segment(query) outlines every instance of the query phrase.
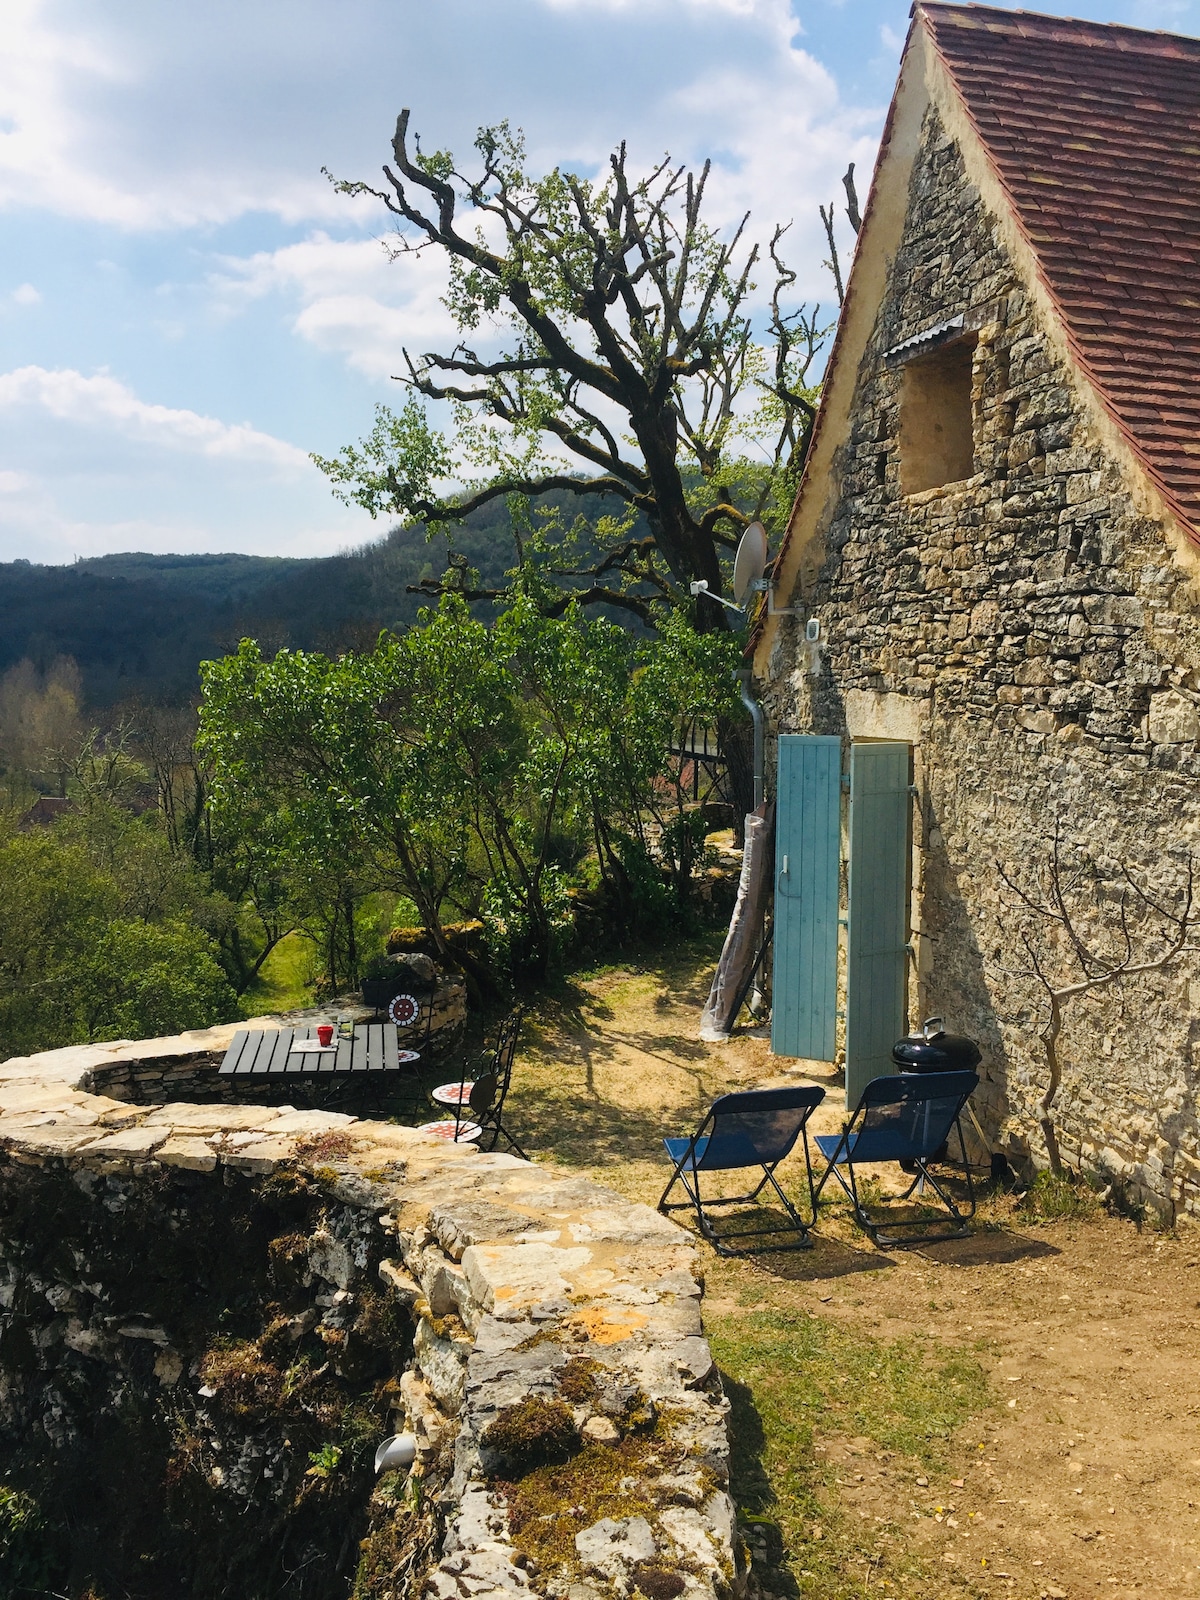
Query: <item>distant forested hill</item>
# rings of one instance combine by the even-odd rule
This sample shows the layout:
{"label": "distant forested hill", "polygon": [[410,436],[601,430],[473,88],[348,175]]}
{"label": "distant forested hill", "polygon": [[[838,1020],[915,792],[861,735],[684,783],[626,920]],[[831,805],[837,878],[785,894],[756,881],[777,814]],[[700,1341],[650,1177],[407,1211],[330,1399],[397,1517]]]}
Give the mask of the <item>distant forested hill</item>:
{"label": "distant forested hill", "polygon": [[[196,694],[198,662],[233,650],[242,636],[256,637],[269,650],[285,645],[319,650],[369,646],[381,628],[408,625],[427,600],[405,593],[407,586],[444,572],[448,541],[440,534],[427,542],[423,529],[414,526],[333,558],[297,559],[230,554],[200,555],[121,554],[81,560],[69,566],[42,566],[20,561],[0,564],[0,672],[27,656],[43,670],[59,654],[78,662],[87,703],[98,710],[133,697],[180,703]],[[453,533],[453,544],[488,585],[499,583],[515,559],[510,523],[502,502],[475,515]]]}

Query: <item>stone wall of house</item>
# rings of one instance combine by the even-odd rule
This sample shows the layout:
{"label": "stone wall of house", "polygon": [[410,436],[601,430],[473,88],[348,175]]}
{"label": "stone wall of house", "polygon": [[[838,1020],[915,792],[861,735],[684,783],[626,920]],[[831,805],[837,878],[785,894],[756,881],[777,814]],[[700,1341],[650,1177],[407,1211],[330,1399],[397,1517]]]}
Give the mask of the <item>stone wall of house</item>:
{"label": "stone wall of house", "polygon": [[[5,1462],[0,1578],[30,1592],[266,1593],[326,1600],[353,1591],[365,1597],[592,1600],[641,1588],[666,1600],[726,1600],[744,1586],[745,1564],[728,1489],[727,1404],[702,1330],[695,1248],[675,1224],[593,1182],[498,1153],[484,1154],[394,1125],[290,1107],[175,1104],[140,1106],[89,1091],[90,1077],[113,1053],[159,1061],[223,1048],[229,1028],[164,1040],[60,1050],[0,1065],[0,1436]],[[415,1465],[374,1477],[375,1445],[394,1431],[415,1435]]]}
{"label": "stone wall of house", "polygon": [[[1040,1164],[1046,1157],[1035,1108],[1045,1086],[1037,989],[1021,976],[1020,917],[1006,905],[996,862],[1022,874],[1045,855],[1060,816],[1065,860],[1107,882],[1103,910],[1085,921],[1090,933],[1119,935],[1119,869],[1126,864],[1164,895],[1180,884],[1200,827],[1200,629],[1196,593],[1159,523],[1140,513],[1116,463],[1089,430],[1071,372],[1057,359],[1035,305],[964,169],[959,150],[930,111],[914,169],[905,228],[875,332],[858,373],[852,432],[839,450],[840,495],[825,531],[824,564],[803,595],[805,614],[820,617],[825,640],[817,657],[802,642],[803,621],[783,624],[762,693],[777,732],[845,732],[852,702],[916,709],[918,808],[914,1011],[938,1012],[983,1043],[988,1081],[981,1096],[993,1135],[1010,1155]],[[1194,958],[1070,1004],[1063,1041],[1066,1069],[1057,1109],[1065,1156],[1123,1182],[1163,1206],[1196,1207],[1200,1191],[1196,1043],[1200,972]],[[979,332],[973,360],[974,476],[906,497],[900,488],[900,367],[883,359],[900,341],[962,313]]]}

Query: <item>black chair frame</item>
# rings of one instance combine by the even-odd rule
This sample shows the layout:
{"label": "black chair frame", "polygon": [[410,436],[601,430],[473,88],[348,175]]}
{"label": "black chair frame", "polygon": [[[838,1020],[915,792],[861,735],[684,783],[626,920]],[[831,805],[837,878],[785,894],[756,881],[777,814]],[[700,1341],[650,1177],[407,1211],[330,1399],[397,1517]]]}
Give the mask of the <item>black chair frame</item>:
{"label": "black chair frame", "polygon": [[[693,1209],[701,1236],[723,1257],[734,1258],[756,1254],[753,1241],[766,1239],[783,1232],[780,1225],[725,1230],[718,1233],[705,1213],[705,1207],[753,1204],[768,1185],[774,1191],[798,1237],[794,1240],[769,1246],[771,1252],[813,1248],[808,1233],[816,1214],[816,1200],[807,1131],[808,1118],[824,1096],[824,1090],[747,1091],[723,1096],[716,1100],[675,1165],[657,1207],[662,1213]],[[758,1163],[764,1175],[754,1189],[743,1195],[702,1197],[700,1186],[701,1171],[739,1170],[735,1167],[705,1167],[703,1151],[697,1168],[696,1153],[702,1142],[715,1135],[721,1116],[737,1110],[731,1103],[752,1100],[755,1095],[794,1095],[811,1097],[797,1102],[807,1107],[805,1116],[787,1148],[773,1160]],[[802,1218],[775,1177],[776,1168],[791,1152],[798,1138],[802,1142],[811,1213],[808,1223]],[[688,1199],[669,1203],[668,1197],[677,1182],[683,1186]],[[743,1247],[734,1249],[728,1241],[744,1239],[752,1242]]]}
{"label": "black chair frame", "polygon": [[[850,1118],[846,1121],[838,1143],[813,1193],[814,1214],[821,1193],[832,1174],[851,1202],[856,1220],[877,1247],[892,1248],[964,1237],[976,1212],[976,1196],[960,1118],[974,1085],[964,1093],[947,1130],[947,1139],[923,1156],[910,1152],[898,1160],[906,1172],[914,1173],[912,1184],[891,1203],[904,1203],[927,1184],[945,1208],[954,1228],[930,1231],[930,1218],[889,1218],[872,1215],[859,1194],[855,1175],[854,1142],[873,1105],[893,1103],[872,1098],[872,1092],[894,1081],[889,1077],[869,1082]],[[931,1161],[941,1159],[951,1130],[957,1133],[970,1210],[962,1211],[928,1166]],[[911,1094],[906,1097],[918,1103],[921,1098],[936,1098],[939,1079],[949,1074],[905,1075],[904,1083],[928,1085],[929,1095]],[[861,1164],[873,1164],[870,1158],[864,1157]],[[977,1074],[968,1075],[978,1083]]]}
{"label": "black chair frame", "polygon": [[[499,1027],[495,1045],[489,1059],[486,1052],[480,1063],[488,1062],[488,1070],[474,1079],[469,1097],[455,1106],[456,1140],[458,1127],[467,1119],[476,1122],[481,1130],[480,1149],[491,1153],[502,1138],[513,1152],[524,1160],[529,1158],[502,1122],[503,1108],[508,1095],[524,1011],[523,1007],[517,1007],[504,1018]],[[470,1080],[464,1072],[463,1087]],[[485,1144],[484,1140],[490,1133],[490,1141]]]}

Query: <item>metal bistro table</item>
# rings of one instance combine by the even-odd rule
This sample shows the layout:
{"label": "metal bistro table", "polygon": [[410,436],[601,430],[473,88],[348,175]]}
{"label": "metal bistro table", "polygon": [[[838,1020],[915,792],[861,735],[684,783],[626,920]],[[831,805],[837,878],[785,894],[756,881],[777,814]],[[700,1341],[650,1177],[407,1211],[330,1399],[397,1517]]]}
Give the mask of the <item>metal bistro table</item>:
{"label": "metal bistro table", "polygon": [[404,1074],[416,1080],[415,1068],[421,1053],[399,1048],[397,1026],[392,1023],[356,1024],[349,1038],[337,1034],[329,1047],[319,1048],[315,1025],[296,1028],[238,1030],[219,1068],[219,1076],[231,1077],[248,1087],[260,1087],[266,1080],[301,1079],[307,1087],[326,1088],[339,1098],[349,1091],[372,1090],[377,1100],[383,1088]]}

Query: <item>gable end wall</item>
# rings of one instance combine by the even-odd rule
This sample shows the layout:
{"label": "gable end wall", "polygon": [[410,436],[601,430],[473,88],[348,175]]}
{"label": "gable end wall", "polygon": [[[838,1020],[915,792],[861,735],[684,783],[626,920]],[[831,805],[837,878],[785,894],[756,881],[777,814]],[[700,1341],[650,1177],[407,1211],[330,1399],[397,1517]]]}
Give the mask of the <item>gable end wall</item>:
{"label": "gable end wall", "polygon": [[[804,614],[820,617],[824,642],[818,660],[802,641],[804,620],[781,622],[761,692],[776,731],[911,737],[915,728],[918,799],[912,1020],[936,1012],[983,1044],[988,1082],[980,1095],[990,1132],[1014,1159],[1045,1161],[1036,1107],[1045,1086],[1034,988],[1003,971],[1021,966],[1014,914],[1002,907],[996,860],[1021,868],[1048,845],[1057,809],[1065,837],[1107,863],[1125,862],[1162,888],[1177,878],[1181,852],[1200,844],[1200,635],[1194,585],[1171,547],[1177,532],[1148,514],[1094,427],[1071,372],[966,171],[960,151],[932,108],[926,113],[901,242],[857,380],[850,427],[830,474],[839,492],[823,523],[824,564],[801,598]],[[1193,957],[1126,987],[1071,1003],[1063,1039],[1064,1081],[1056,1110],[1065,1159],[1106,1172],[1166,1204],[1200,1205],[1200,1126],[1195,1038],[1200,972]],[[905,498],[900,491],[898,432],[901,371],[881,358],[902,339],[961,313],[978,329],[973,376],[976,473],[962,483]]]}

